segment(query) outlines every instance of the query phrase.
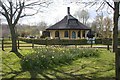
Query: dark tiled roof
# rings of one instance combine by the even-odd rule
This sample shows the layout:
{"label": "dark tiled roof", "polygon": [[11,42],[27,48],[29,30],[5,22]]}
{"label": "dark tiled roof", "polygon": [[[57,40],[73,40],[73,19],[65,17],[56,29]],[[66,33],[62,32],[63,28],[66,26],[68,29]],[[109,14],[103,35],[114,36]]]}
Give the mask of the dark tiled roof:
{"label": "dark tiled roof", "polygon": [[60,21],[46,29],[47,30],[88,30],[91,28],[89,28],[80,22],[75,18],[71,15],[69,15],[71,14],[67,15]]}

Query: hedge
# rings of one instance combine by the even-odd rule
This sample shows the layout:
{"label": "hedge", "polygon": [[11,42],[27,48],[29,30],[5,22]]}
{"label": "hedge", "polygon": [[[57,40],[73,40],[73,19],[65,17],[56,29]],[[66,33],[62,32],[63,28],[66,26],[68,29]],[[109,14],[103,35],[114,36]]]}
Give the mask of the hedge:
{"label": "hedge", "polygon": [[61,39],[63,40],[55,39],[46,40],[48,39],[45,40],[41,39],[31,39],[19,38],[19,40],[24,41],[28,43],[40,44],[41,45],[83,45],[87,44],[87,40],[86,39],[74,40],[65,40]]}
{"label": "hedge", "polygon": [[[29,39],[23,38],[19,38],[19,40],[29,43],[31,43],[43,45],[87,45],[88,43],[87,44],[87,39],[71,40],[59,39],[48,39],[50,40],[44,39]],[[95,44],[99,44],[108,45],[106,44],[112,45],[112,39],[95,39]],[[120,45],[120,37],[118,40],[118,44]]]}
{"label": "hedge", "polygon": [[[95,39],[95,44],[99,44],[108,45],[106,44],[112,45],[112,41],[114,40],[110,39],[112,38],[108,39],[104,38],[106,39]],[[118,45],[120,45],[120,38],[118,38]]]}

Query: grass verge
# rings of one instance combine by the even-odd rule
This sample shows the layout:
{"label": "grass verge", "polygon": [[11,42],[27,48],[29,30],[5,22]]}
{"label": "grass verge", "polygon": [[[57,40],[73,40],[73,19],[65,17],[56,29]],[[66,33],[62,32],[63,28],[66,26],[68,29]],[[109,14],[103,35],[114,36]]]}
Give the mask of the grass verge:
{"label": "grass verge", "polygon": [[20,53],[24,55],[25,57],[25,58],[21,60],[22,59],[17,58],[15,54],[14,53],[4,52],[2,54],[2,76],[4,78],[12,78],[10,79],[19,78],[26,78],[28,79],[32,77],[33,78],[35,78],[39,80],[42,79],[60,79],[67,80],[65,79],[72,80],[74,79],[85,80],[89,79],[94,80],[114,80],[115,75],[114,60],[114,54],[104,49],[91,49],[85,48],[87,49],[83,49],[73,48],[75,49],[67,48],[68,49],[62,48],[57,47],[59,48],[44,47],[46,48],[42,48],[31,50],[20,50]]}

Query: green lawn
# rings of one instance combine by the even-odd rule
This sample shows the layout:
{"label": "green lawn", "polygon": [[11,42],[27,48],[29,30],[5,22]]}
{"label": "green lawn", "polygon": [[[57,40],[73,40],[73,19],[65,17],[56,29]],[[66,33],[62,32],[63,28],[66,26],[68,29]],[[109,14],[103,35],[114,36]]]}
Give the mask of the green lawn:
{"label": "green lawn", "polygon": [[[9,52],[8,48],[5,52],[2,52],[2,77],[5,78],[12,78],[10,79],[17,78],[28,78],[28,79],[35,75],[38,80],[54,79],[63,80],[116,80],[114,79],[115,75],[115,69],[114,65],[115,65],[114,61],[115,55],[114,57],[114,53],[111,52],[106,50],[107,49],[97,49],[99,52],[99,56],[87,57],[78,57],[72,60],[68,64],[66,63],[62,65],[56,65],[51,68],[45,68],[45,70],[41,70],[40,72],[39,68],[41,68],[42,67],[37,68],[35,66],[33,66],[34,68],[32,71],[30,71],[26,69],[23,68],[20,63],[21,63],[21,59],[20,59],[13,53]],[[25,55],[23,56],[34,55],[34,50],[30,49],[26,50],[24,49],[20,49],[22,50],[19,50],[21,54]],[[67,49],[61,48],[59,49],[63,51],[62,52]],[[35,60],[33,59],[40,60],[35,58],[34,57],[34,56],[31,58],[29,58]],[[53,47],[53,51],[60,52],[55,50],[54,49]],[[46,51],[46,52],[50,53],[50,50]],[[82,50],[88,50],[86,49],[88,48],[84,49]],[[36,61],[36,63],[38,62],[40,61]],[[51,66],[50,64],[47,66]],[[80,53],[82,51],[81,49]],[[35,68],[36,68],[36,70],[34,70]],[[37,69],[38,69],[38,71],[36,71]],[[44,69],[43,67],[42,69]]]}

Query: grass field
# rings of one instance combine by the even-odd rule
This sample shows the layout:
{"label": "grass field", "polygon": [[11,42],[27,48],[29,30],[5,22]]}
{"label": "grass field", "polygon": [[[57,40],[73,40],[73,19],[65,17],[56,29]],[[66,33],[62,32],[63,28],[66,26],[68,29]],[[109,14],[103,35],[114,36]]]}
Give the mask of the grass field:
{"label": "grass field", "polygon": [[[43,59],[35,58],[38,57],[33,53],[35,53],[33,49],[27,49],[29,50],[22,49],[18,51],[26,57],[28,57],[30,55],[34,55],[35,57],[32,57],[27,60],[29,60],[33,59],[33,64],[34,69],[33,70],[29,70],[23,67],[23,65],[21,65],[21,59],[18,58],[14,53],[10,52],[9,53],[9,49],[6,49],[6,51],[2,52],[2,73],[1,73],[3,78],[11,78],[9,79],[21,78],[30,79],[31,77],[35,78],[39,80],[50,80],[54,79],[61,80],[115,80],[115,69],[114,64],[115,66],[114,59],[115,58],[114,53],[110,53],[112,52],[105,50],[107,49],[97,49],[98,52],[99,52],[99,56],[95,56],[89,57],[90,56],[84,57],[86,56],[80,57],[76,57],[69,62],[68,63],[65,59],[66,62],[63,61],[63,65],[59,65],[59,63],[51,68],[43,68],[38,66],[36,69],[36,67],[35,67],[37,62],[38,62]],[[52,50],[48,48],[48,51],[45,52],[46,48],[43,47],[42,49],[44,53],[48,52],[49,53],[53,51],[54,53],[60,52],[58,51],[57,51],[53,48]],[[85,51],[88,50],[87,54],[88,52],[89,54],[89,50],[87,48],[85,49],[80,50],[81,53],[82,51],[86,53]],[[59,48],[66,54],[68,54],[64,51],[68,51],[67,50],[63,48]],[[48,59],[47,57],[45,58],[43,58],[44,61],[44,59],[51,60],[51,58]],[[95,51],[96,49],[93,49],[93,53]],[[35,62],[34,63],[34,58],[37,61]],[[73,55],[76,52],[72,52]],[[59,57],[55,60],[57,61],[59,58]],[[73,48],[73,50],[74,50],[76,51],[77,50]],[[39,68],[42,68],[42,71],[41,69],[39,70]],[[47,65],[46,63],[45,66],[47,66]],[[48,65],[48,66],[52,66],[50,65]],[[91,55],[91,50],[90,53]],[[35,70],[37,70],[38,68],[38,71]],[[55,50],[56,52],[54,52]],[[54,60],[53,58],[52,60]],[[52,62],[51,64],[53,64]]]}

